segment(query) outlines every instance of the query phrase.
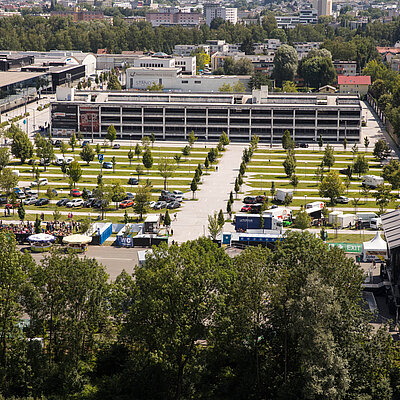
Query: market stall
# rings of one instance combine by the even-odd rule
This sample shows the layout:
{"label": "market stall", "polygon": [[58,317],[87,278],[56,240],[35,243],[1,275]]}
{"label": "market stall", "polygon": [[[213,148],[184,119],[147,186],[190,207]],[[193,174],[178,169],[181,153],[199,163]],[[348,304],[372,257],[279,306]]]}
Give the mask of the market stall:
{"label": "market stall", "polygon": [[68,236],[67,236],[63,238],[63,243],[67,244],[68,248],[70,248],[80,252],[84,252],[87,251],[88,244],[92,241],[92,237],[80,234],[76,234]]}
{"label": "market stall", "polygon": [[382,239],[378,231],[375,236],[371,241],[363,242],[362,247],[362,257],[363,261],[383,261],[387,256],[387,245],[386,241]]}
{"label": "market stall", "polygon": [[56,237],[55,236],[43,233],[38,233],[40,234],[34,234],[29,236],[27,239],[30,244],[31,248],[31,251],[36,252],[44,252],[49,251],[53,244],[56,239]]}

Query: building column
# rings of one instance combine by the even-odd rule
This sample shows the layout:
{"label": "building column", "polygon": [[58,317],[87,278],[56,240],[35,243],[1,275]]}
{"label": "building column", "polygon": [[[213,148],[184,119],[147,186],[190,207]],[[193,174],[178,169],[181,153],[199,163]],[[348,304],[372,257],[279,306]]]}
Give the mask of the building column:
{"label": "building column", "polygon": [[184,139],[186,142],[187,134],[187,109],[185,106],[184,111]]}
{"label": "building column", "polygon": [[163,140],[165,140],[166,122],[166,111],[164,106],[163,108]]}
{"label": "building column", "polygon": [[296,123],[296,110],[293,110],[293,120],[292,125],[293,141],[297,140],[296,139],[295,125]]}
{"label": "building column", "polygon": [[252,111],[250,108],[249,113],[249,141],[251,141],[252,135]]}
{"label": "building column", "polygon": [[270,130],[271,128],[270,139],[270,144],[272,148],[273,142],[273,138],[274,126],[273,121],[274,123],[274,111],[275,110],[271,109],[271,126]]}
{"label": "building column", "polygon": [[339,109],[337,112],[337,141],[340,142],[340,128],[339,113]]}
{"label": "building column", "polygon": [[208,118],[208,108],[206,108],[206,127],[205,138],[208,142],[208,127],[209,123]]}
{"label": "building column", "polygon": [[318,119],[318,110],[316,110],[315,113],[315,118],[314,135],[314,139],[316,143],[318,139],[317,137],[318,135],[317,136],[318,123],[317,125]]}
{"label": "building column", "polygon": [[144,136],[144,109],[142,106],[141,111],[142,127],[142,139]]}
{"label": "building column", "polygon": [[230,138],[230,110],[232,109],[228,108],[227,121],[227,132],[226,132],[228,136],[229,140]]}
{"label": "building column", "polygon": [[121,140],[123,137],[123,127],[122,114],[123,116],[122,111],[123,109],[121,105],[120,110],[120,136]]}

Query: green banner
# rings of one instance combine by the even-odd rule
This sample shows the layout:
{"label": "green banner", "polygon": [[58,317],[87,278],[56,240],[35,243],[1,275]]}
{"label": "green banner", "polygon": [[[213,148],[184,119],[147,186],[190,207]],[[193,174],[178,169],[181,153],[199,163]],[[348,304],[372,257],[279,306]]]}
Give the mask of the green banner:
{"label": "green banner", "polygon": [[335,246],[340,248],[344,250],[345,252],[350,253],[361,253],[362,251],[362,244],[356,243],[329,243],[330,246]]}

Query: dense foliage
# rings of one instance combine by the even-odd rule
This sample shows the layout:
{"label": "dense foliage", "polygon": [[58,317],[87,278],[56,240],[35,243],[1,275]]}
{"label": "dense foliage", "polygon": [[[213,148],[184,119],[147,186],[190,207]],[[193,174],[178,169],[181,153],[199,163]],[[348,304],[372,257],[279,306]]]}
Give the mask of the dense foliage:
{"label": "dense foliage", "polygon": [[342,59],[357,60],[359,67],[364,67],[367,62],[376,56],[376,45],[391,45],[400,39],[400,19],[396,19],[392,22],[384,24],[378,21],[368,24],[364,30],[351,30],[343,25],[335,28],[329,24],[329,20],[315,25],[299,25],[295,28],[287,30],[277,29],[275,20],[269,15],[265,17],[262,24],[245,26],[240,24],[221,23],[214,29],[204,25],[199,28],[184,28],[180,26],[151,28],[151,24],[144,22],[128,24],[119,17],[115,17],[113,26],[103,21],[74,23],[68,18],[52,17],[48,19],[30,15],[23,17],[17,16],[0,19],[0,49],[7,50],[27,50],[48,51],[54,49],[79,50],[96,52],[98,48],[107,48],[109,52],[114,52],[118,53],[124,50],[146,50],[171,52],[176,44],[201,44],[210,39],[223,39],[230,43],[243,43],[244,50],[251,51],[251,44],[263,41],[268,38],[278,38],[290,44],[297,42],[316,41],[325,42],[324,47],[331,51],[333,59]]}
{"label": "dense foliage", "polygon": [[291,233],[275,252],[260,248],[248,249],[232,259],[208,239],[203,238],[180,245],[155,248],[144,266],[136,267],[133,275],[123,272],[111,284],[104,269],[96,260],[52,253],[37,265],[29,255],[19,252],[12,234],[1,232],[0,237],[0,358],[0,397],[42,397],[54,399],[242,399],[382,399],[397,398],[400,379],[398,347],[384,330],[373,333],[368,323],[370,318],[361,304],[361,284],[364,276],[358,266],[337,248],[330,248],[309,233]]}

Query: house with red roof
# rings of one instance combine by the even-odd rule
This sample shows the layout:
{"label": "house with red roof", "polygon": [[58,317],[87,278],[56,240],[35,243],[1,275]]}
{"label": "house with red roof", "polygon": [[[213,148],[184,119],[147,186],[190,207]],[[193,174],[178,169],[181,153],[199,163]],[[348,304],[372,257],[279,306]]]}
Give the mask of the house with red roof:
{"label": "house with red roof", "polygon": [[371,76],[359,76],[339,75],[338,78],[339,93],[357,93],[361,96],[366,95],[368,91],[368,89],[371,84]]}

